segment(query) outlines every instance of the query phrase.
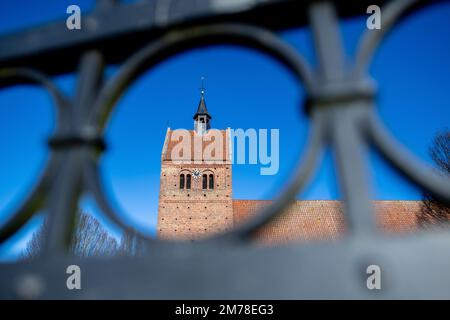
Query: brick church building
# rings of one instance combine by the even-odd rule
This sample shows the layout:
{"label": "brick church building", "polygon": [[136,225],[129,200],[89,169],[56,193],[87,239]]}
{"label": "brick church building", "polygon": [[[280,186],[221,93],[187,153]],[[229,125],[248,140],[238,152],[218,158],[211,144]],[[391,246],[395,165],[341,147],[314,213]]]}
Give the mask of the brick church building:
{"label": "brick church building", "polygon": [[[161,157],[161,167],[157,233],[159,238],[166,239],[194,240],[215,233],[224,232],[245,221],[258,213],[258,210],[270,202],[266,200],[242,200],[232,199],[232,157],[230,129],[222,130],[211,130],[211,116],[207,109],[203,91],[194,119],[194,130],[175,130],[167,129]],[[345,222],[342,202],[327,200],[306,201],[297,200],[287,209],[285,213],[261,229],[255,240],[261,243],[272,244],[299,241],[334,239],[345,233]],[[410,232],[418,228],[417,218],[421,207],[421,201],[374,201],[373,203],[380,232]],[[200,146],[199,150],[205,150],[213,140],[221,140],[225,142],[220,147],[220,156],[215,156],[213,151],[210,158],[196,151],[195,146]],[[188,147],[180,153],[179,148],[180,137],[187,137],[189,142]]]}

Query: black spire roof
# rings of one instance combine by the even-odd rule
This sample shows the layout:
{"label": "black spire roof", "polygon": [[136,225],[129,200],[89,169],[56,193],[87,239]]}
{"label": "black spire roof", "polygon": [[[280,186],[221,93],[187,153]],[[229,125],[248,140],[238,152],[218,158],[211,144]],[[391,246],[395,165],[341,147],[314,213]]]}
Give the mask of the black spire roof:
{"label": "black spire roof", "polygon": [[197,110],[193,118],[194,119],[195,119],[200,115],[205,115],[210,119],[212,118],[208,112],[206,105],[206,103],[204,97],[204,93],[202,90],[201,99],[198,106]]}

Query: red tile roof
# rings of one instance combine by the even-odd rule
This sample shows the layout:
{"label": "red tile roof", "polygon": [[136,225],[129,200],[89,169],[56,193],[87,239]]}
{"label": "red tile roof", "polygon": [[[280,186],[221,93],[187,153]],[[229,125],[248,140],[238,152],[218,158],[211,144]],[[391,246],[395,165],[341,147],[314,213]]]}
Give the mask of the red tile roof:
{"label": "red tile roof", "polygon": [[[258,242],[267,243],[279,243],[306,240],[330,240],[335,239],[343,235],[346,231],[345,217],[343,210],[343,205],[341,201],[327,201],[323,200],[305,201],[301,200],[294,203],[272,222],[261,229],[256,236]],[[421,201],[374,201],[374,206],[377,224],[381,232],[394,233],[410,232],[418,228],[417,215],[420,210],[421,205]],[[250,200],[233,200],[234,221],[235,225],[243,222],[257,214],[262,207],[267,205],[272,201]]]}

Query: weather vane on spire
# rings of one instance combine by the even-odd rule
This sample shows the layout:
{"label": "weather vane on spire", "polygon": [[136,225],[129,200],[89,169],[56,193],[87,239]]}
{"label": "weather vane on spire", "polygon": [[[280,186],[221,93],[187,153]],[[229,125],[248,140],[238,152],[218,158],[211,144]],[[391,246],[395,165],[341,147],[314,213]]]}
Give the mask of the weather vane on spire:
{"label": "weather vane on spire", "polygon": [[204,82],[205,78],[203,75],[201,78],[201,89],[200,87],[201,91],[201,94],[203,97],[206,90],[204,86]]}

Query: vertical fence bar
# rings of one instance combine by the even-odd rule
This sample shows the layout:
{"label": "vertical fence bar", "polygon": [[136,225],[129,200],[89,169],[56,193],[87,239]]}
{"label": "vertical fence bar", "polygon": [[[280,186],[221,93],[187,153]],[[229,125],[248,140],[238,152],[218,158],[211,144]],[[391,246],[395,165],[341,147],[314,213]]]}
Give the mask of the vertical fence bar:
{"label": "vertical fence bar", "polygon": [[91,51],[83,55],[81,58],[77,88],[77,92],[74,103],[70,105],[71,109],[70,127],[67,131],[71,137],[80,140],[80,145],[64,145],[58,146],[63,149],[55,150],[65,159],[55,180],[54,186],[51,192],[49,207],[49,218],[47,236],[45,241],[44,254],[48,255],[55,251],[66,252],[70,246],[75,230],[76,217],[78,212],[78,202],[82,186],[82,162],[88,147],[83,145],[83,138],[92,132],[86,132],[85,128],[88,118],[88,114],[97,97],[98,89],[102,79],[104,66],[102,56],[99,52]]}
{"label": "vertical fence bar", "polygon": [[309,17],[315,42],[314,44],[318,63],[320,70],[320,82],[327,84],[333,81],[337,81],[342,80],[344,73],[344,60],[343,51],[339,34],[339,25],[336,18],[334,5],[330,2],[319,1],[312,4],[309,11]]}
{"label": "vertical fence bar", "polygon": [[80,164],[79,153],[75,150],[61,150],[63,159],[64,159],[62,167],[59,168],[59,172],[54,182],[49,201],[48,223],[43,255],[50,256],[57,252],[66,252],[70,246],[74,229],[79,191],[80,183]]}
{"label": "vertical fence bar", "polygon": [[364,152],[365,147],[360,127],[362,120],[366,114],[367,105],[356,100],[356,90],[355,94],[355,101],[351,101],[352,97],[350,96],[349,102],[340,102],[331,98],[335,95],[348,94],[342,85],[346,80],[346,75],[344,53],[339,31],[339,25],[336,15],[334,4],[330,2],[320,1],[312,4],[309,13],[314,36],[316,52],[319,65],[319,82],[316,90],[323,97],[331,101],[328,105],[323,107],[328,108],[330,125],[329,131],[331,143],[334,148],[339,181],[345,202],[346,215],[348,220],[349,229],[352,233],[373,232],[375,227],[369,195],[366,175],[367,169],[365,165]]}
{"label": "vertical fence bar", "polygon": [[337,110],[333,110],[332,126],[331,131],[331,142],[334,147],[336,163],[340,185],[345,202],[345,208],[348,219],[349,231],[356,234],[372,234],[376,232],[375,221],[369,193],[367,171],[368,173],[366,154],[367,154],[366,145],[361,128],[366,112],[367,106],[358,102],[353,102],[353,105],[344,105]]}
{"label": "vertical fence bar", "polygon": [[102,54],[99,51],[93,50],[84,54],[81,58],[77,91],[76,95],[75,110],[74,110],[77,121],[77,126],[80,127],[87,124],[88,115],[92,110],[92,106],[97,97],[103,79],[104,61]]}

